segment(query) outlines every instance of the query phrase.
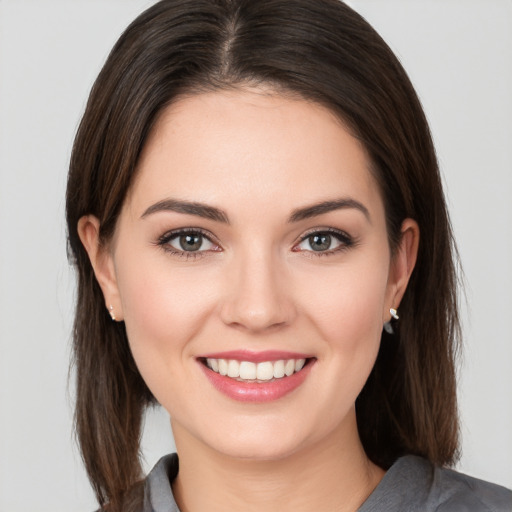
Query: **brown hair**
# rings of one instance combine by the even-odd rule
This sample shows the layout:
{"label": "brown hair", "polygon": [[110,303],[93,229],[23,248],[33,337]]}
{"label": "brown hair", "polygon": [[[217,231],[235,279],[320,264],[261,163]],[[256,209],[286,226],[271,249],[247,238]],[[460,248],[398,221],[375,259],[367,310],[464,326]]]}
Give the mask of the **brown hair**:
{"label": "brown hair", "polygon": [[120,209],[135,175],[139,155],[159,113],[180,95],[263,83],[323,104],[339,115],[366,148],[384,200],[391,251],[398,244],[402,219],[413,218],[418,222],[421,236],[417,263],[401,305],[401,318],[392,335],[384,332],[377,362],[356,404],[360,436],[369,458],[385,469],[403,454],[419,454],[438,464],[451,464],[457,455],[458,431],[454,361],[459,333],[454,246],[433,144],[422,108],[407,75],[389,47],[362,17],[338,0],[162,0],[139,16],[119,38],[94,85],[75,141],[70,165],[67,195],[67,219],[70,249],[78,274],[78,291],[74,338],[74,360],[77,380],[76,429],[86,467],[100,504],[110,501],[111,510],[121,510],[123,495],[143,478],[138,454],[143,408],[155,401],[139,374],[129,349],[124,324],[111,322],[87,255],[78,237],[77,224],[81,216],[93,213],[101,222],[100,238],[105,243],[113,234]]}

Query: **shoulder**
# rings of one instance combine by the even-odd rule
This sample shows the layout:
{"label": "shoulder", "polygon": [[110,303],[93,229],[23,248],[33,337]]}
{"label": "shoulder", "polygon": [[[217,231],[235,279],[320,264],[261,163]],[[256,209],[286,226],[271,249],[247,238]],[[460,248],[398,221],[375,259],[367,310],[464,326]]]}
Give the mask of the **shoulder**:
{"label": "shoulder", "polygon": [[455,510],[467,510],[495,512],[512,512],[512,491],[501,486],[460,473],[450,469],[435,468],[432,488],[437,491],[439,502],[441,506],[438,508],[439,512]]}
{"label": "shoulder", "polygon": [[[179,466],[178,455],[175,453],[162,457],[153,468],[142,483],[143,487],[143,498],[142,509],[139,503],[136,507],[137,512],[180,512],[174,499],[171,484],[178,474]],[[94,511],[96,512],[108,512],[108,507]]]}
{"label": "shoulder", "polygon": [[453,470],[434,466],[428,461],[420,457],[412,456],[399,458],[388,471],[379,485],[360,509],[360,512],[388,511],[455,512],[512,512],[512,491],[500,486],[471,477]]}

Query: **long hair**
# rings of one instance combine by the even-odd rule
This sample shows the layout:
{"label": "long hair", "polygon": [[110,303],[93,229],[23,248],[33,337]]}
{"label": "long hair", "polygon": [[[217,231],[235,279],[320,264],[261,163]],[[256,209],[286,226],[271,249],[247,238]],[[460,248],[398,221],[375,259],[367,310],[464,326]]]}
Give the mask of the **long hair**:
{"label": "long hair", "polygon": [[390,250],[397,248],[402,220],[413,217],[418,223],[421,232],[417,263],[401,305],[401,318],[393,334],[383,333],[377,362],[356,403],[359,434],[369,459],[386,469],[402,454],[419,454],[440,465],[450,465],[458,454],[458,427],[454,362],[459,334],[455,250],[432,138],[420,102],[402,66],[384,41],[360,15],[338,0],[162,0],[140,15],[124,32],[113,49],[93,87],[75,141],[70,164],[67,194],[67,221],[70,251],[79,276],[74,334],[74,363],[76,367],[76,428],[85,465],[100,504],[110,503],[109,510],[131,510],[126,501],[127,492],[142,478],[139,450],[141,423],[145,407],[155,401],[141,377],[129,349],[124,324],[111,322],[87,255],[78,237],[77,224],[82,215],[93,214],[100,220],[100,243],[107,243],[113,235],[120,210],[136,172],[139,155],[161,111],[182,95],[262,84],[324,105],[341,118],[365,149],[384,201]]}

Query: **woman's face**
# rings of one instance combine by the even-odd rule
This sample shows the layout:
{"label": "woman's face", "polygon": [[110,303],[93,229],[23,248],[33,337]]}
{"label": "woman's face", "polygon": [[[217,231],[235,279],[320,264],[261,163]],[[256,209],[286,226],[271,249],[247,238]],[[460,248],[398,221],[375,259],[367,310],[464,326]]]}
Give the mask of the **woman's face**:
{"label": "woman's face", "polygon": [[389,307],[397,307],[410,272],[407,250],[399,250],[397,258],[391,261],[382,199],[364,150],[330,111],[317,104],[258,89],[207,93],[181,99],[163,112],[145,147],[134,184],[124,204],[109,252],[96,262],[96,270],[107,304],[112,304],[117,319],[124,320],[133,356],[141,373],[156,398],[170,413],[177,444],[184,438],[235,457],[278,458],[312,446],[333,435],[349,437],[356,433],[354,403],[372,368],[378,352],[383,323],[389,319]]}

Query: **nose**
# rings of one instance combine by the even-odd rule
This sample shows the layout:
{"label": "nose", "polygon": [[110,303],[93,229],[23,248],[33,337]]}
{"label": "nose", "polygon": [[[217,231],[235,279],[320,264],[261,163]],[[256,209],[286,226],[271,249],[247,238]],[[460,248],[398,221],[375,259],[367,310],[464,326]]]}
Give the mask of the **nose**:
{"label": "nose", "polygon": [[227,285],[224,299],[221,308],[221,318],[225,324],[255,333],[260,333],[289,325],[295,315],[295,310],[290,291],[291,284],[288,275],[276,257],[260,251],[232,261],[228,270]]}

